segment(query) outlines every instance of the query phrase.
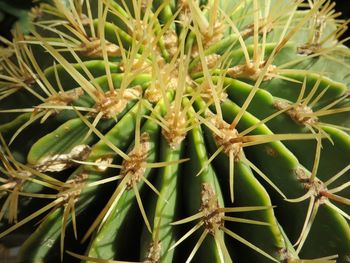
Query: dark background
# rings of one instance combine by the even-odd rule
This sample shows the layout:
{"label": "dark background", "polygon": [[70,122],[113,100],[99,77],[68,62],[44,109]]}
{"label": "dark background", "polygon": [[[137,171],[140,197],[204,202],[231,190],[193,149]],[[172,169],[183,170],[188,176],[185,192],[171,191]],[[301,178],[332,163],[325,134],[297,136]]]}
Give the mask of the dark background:
{"label": "dark background", "polygon": [[[11,37],[10,30],[13,24],[18,18],[16,15],[18,16],[19,12],[16,10],[10,10],[7,6],[3,6],[4,3],[11,3],[11,6],[24,9],[26,8],[30,8],[32,4],[30,0],[0,0],[0,11],[3,16],[2,20],[0,17],[0,35],[5,37],[9,40]],[[350,19],[350,0],[332,0],[336,2],[336,10],[342,12],[342,19]],[[343,38],[350,37],[350,29],[348,29],[346,33],[341,37]],[[347,41],[346,45],[350,46],[350,41]],[[37,2],[41,0],[39,0],[32,0]]]}
{"label": "dark background", "polygon": [[[336,10],[342,12],[342,18],[346,19],[350,19],[350,0],[336,0]],[[347,31],[342,37],[343,38],[350,37],[350,31],[349,27]],[[348,46],[350,46],[350,41],[347,41],[346,44]],[[349,24],[348,26],[350,26]]]}

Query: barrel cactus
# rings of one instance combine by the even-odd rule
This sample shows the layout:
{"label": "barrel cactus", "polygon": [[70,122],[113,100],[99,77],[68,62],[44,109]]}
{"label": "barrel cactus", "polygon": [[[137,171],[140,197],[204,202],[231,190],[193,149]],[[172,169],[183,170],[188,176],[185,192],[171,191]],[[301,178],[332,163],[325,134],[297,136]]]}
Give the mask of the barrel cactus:
{"label": "barrel cactus", "polygon": [[0,244],[10,249],[12,243],[20,243],[18,262],[280,262],[350,262],[350,228],[349,223],[350,177],[350,51],[338,37],[346,30],[348,21],[341,20],[330,0],[247,0],[243,1],[205,0],[51,0],[33,8],[29,14],[28,34],[18,25],[14,28],[12,41],[0,38],[4,45],[0,50]]}

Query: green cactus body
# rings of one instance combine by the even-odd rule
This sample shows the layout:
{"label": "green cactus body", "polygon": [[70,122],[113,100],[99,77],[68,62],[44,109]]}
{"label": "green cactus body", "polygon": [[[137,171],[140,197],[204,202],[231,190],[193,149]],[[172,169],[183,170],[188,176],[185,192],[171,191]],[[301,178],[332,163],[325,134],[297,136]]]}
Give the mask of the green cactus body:
{"label": "green cactus body", "polygon": [[340,19],[331,1],[321,0],[299,1],[267,0],[228,1],[214,0],[132,0],[53,0],[37,5],[28,15],[30,21],[23,30],[19,24],[13,29],[13,42],[0,38],[5,45],[0,51],[0,245],[10,248],[17,234],[23,232],[26,237],[17,259],[20,263],[66,262],[272,262],[290,263],[305,262],[350,262],[350,136],[349,92],[350,84],[350,50],[338,39],[349,23]]}

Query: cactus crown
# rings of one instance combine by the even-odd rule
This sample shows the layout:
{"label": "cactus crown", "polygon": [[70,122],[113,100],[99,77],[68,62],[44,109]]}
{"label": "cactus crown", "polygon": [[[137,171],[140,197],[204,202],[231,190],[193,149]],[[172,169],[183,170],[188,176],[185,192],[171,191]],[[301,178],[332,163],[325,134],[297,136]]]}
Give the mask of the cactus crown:
{"label": "cactus crown", "polygon": [[[19,25],[13,30],[13,42],[0,38],[6,46],[0,49],[0,201],[0,242],[6,245],[20,228],[29,236],[21,246],[19,262],[115,262],[119,260],[151,262],[350,262],[349,192],[350,148],[349,51],[338,38],[346,30],[348,22],[340,19],[331,1],[321,0],[302,1],[266,0],[227,1],[215,0],[54,0],[35,7],[30,14],[29,34],[23,34]],[[32,221],[41,224],[35,230]]]}

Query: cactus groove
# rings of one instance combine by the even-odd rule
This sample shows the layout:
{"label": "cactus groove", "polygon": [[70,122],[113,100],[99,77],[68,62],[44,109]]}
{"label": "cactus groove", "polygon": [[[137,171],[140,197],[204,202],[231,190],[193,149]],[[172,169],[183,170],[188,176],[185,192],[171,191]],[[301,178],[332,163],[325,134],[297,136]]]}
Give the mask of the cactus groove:
{"label": "cactus groove", "polygon": [[0,244],[5,251],[20,245],[17,261],[21,263],[72,262],[263,262],[297,263],[306,262],[350,262],[350,73],[350,50],[339,39],[349,22],[340,19],[331,0],[232,0],[49,0],[31,9],[25,34],[20,25],[14,26],[12,42],[1,37],[0,60]]}

